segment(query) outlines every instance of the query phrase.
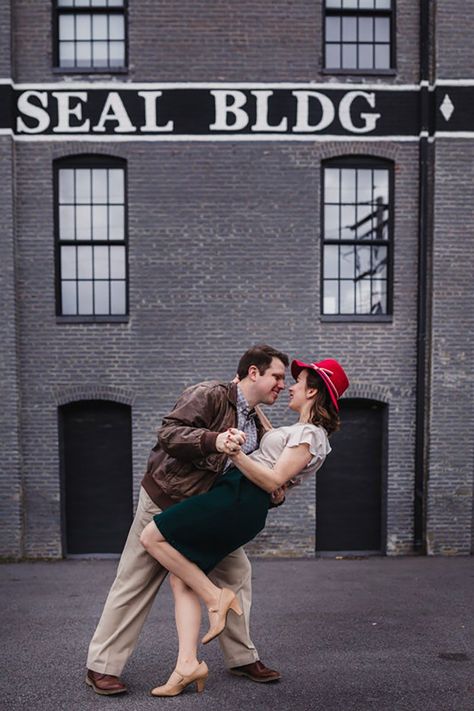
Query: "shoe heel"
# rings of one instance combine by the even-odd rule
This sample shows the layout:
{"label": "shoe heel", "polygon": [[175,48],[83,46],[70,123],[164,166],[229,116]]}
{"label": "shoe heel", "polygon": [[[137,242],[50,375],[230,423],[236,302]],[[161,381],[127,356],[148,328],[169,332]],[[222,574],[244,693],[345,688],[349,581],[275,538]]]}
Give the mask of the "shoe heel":
{"label": "shoe heel", "polygon": [[204,691],[206,682],[208,677],[206,675],[206,677],[199,679],[196,680],[196,684],[197,692],[200,693]]}
{"label": "shoe heel", "polygon": [[243,613],[238,600],[239,599],[235,598],[234,599],[228,609],[232,609],[234,613],[236,613],[240,617]]}

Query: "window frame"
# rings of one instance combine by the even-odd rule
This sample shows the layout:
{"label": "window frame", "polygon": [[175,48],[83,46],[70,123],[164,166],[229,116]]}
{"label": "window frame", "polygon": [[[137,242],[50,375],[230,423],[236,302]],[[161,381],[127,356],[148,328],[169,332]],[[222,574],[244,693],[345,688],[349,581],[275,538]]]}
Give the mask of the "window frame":
{"label": "window frame", "polygon": [[[320,307],[320,321],[325,322],[363,322],[393,322],[394,232],[395,180],[395,165],[393,161],[382,157],[358,154],[331,158],[321,161],[320,174]],[[389,201],[388,236],[386,240],[372,240],[368,241],[339,239],[335,240],[325,240],[325,168],[376,169],[386,169],[388,173],[388,197]],[[356,244],[373,245],[374,242],[387,247],[387,298],[386,313],[382,314],[360,313],[345,314],[337,313],[324,313],[324,249],[326,245]],[[340,284],[340,276],[337,280]]]}
{"label": "window frame", "polygon": [[[123,0],[123,7],[92,7],[88,6],[80,7],[63,7],[58,5],[58,0],[53,0],[52,6],[53,18],[52,22],[53,54],[53,73],[68,74],[125,74],[129,72],[129,41],[128,18],[128,0]],[[85,14],[97,14],[106,15],[110,14],[123,15],[124,19],[124,65],[120,66],[107,66],[99,67],[89,66],[79,67],[75,66],[71,67],[65,67],[60,64],[59,39],[59,19],[62,14],[66,15]]]}
{"label": "window frame", "polygon": [[[326,8],[326,0],[322,1],[322,40],[323,38],[322,67],[321,72],[328,75],[369,76],[393,76],[397,75],[396,52],[396,0],[391,0],[391,7],[389,10],[383,9],[378,10],[374,8],[363,9],[345,8]],[[349,68],[336,68],[326,67],[326,16],[341,17],[350,15],[360,17],[388,17],[390,20],[390,67],[386,69],[376,68],[365,69]]]}
{"label": "window frame", "polygon": [[[78,154],[57,159],[53,161],[54,238],[55,264],[55,285],[56,317],[57,323],[75,323],[128,322],[130,313],[129,308],[129,258],[128,201],[128,186],[127,163],[126,159],[118,157],[99,155]],[[124,240],[61,240],[59,230],[59,170],[64,169],[82,169],[80,168],[91,169],[123,169],[124,173]],[[64,243],[68,246],[124,246],[125,250],[125,314],[62,314],[61,273],[61,247]]]}

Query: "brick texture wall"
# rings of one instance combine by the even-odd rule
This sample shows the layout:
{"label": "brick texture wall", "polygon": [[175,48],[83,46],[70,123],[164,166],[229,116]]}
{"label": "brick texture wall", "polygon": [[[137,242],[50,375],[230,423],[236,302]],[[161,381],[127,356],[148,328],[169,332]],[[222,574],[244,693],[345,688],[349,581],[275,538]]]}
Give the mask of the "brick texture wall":
{"label": "brick texture wall", "polygon": [[11,20],[10,3],[5,2],[0,4],[0,78],[10,78],[12,73],[11,60],[11,40],[12,36],[11,27]]}
{"label": "brick texture wall", "polygon": [[[15,152],[12,139],[6,134],[0,137],[0,161],[2,185],[2,198],[0,202],[0,222],[2,229],[0,244],[0,291],[2,295],[3,322],[0,343],[0,448],[0,557],[17,557],[21,555],[22,515],[21,463],[19,423],[19,396],[15,275],[16,254],[14,216],[14,170]],[[9,78],[11,74],[11,46],[10,3],[3,3],[0,7],[0,77]]]}
{"label": "brick texture wall", "polygon": [[448,79],[473,78],[474,74],[474,58],[473,53],[469,48],[469,37],[473,37],[474,29],[474,5],[470,2],[465,2],[461,0],[451,0],[447,2],[436,2],[436,69],[438,78]]}
{"label": "brick texture wall", "polygon": [[[474,398],[472,362],[474,358],[474,290],[473,285],[474,257],[468,213],[473,202],[474,152],[472,141],[438,139],[436,143],[434,203],[432,337],[430,430],[428,443],[429,469],[427,527],[428,552],[435,554],[456,554],[474,552],[474,520],[473,497],[474,473]],[[438,77],[444,79],[472,79],[474,75],[474,58],[463,37],[471,37],[474,30],[474,5],[456,0],[449,3],[436,3],[436,68]]]}
{"label": "brick texture wall", "polygon": [[[345,363],[355,388],[376,396],[383,385],[390,412],[388,515],[388,551],[394,554],[411,549],[415,344],[417,145],[368,144],[361,146],[268,144],[161,144],[81,145],[81,150],[118,154],[128,159],[130,251],[130,321],[126,324],[57,324],[55,318],[52,162],[55,158],[75,152],[78,148],[48,143],[17,145],[18,236],[21,342],[22,410],[27,503],[26,548],[29,555],[60,554],[60,511],[57,428],[57,404],[73,386],[80,389],[120,388],[133,403],[134,476],[138,486],[157,425],[183,387],[201,378],[233,376],[239,354],[253,342],[268,341],[293,355],[305,357],[336,355]],[[319,316],[319,205],[320,159],[357,150],[396,160],[396,181],[394,318],[392,323],[321,323]],[[251,549],[314,553],[314,482],[297,492],[285,506],[272,514],[270,526]],[[277,423],[292,421],[283,402],[272,415]]]}
{"label": "brick texture wall", "polygon": [[[371,398],[388,404],[387,554],[412,553],[413,521],[418,204],[418,147],[416,142],[214,143],[84,143],[19,143],[15,145],[15,183],[0,207],[8,240],[3,240],[0,271],[9,317],[3,342],[6,373],[11,373],[1,423],[8,464],[0,481],[7,524],[3,554],[59,557],[62,553],[58,428],[58,406],[80,398],[117,400],[132,405],[134,491],[136,495],[157,426],[184,387],[200,379],[232,377],[240,353],[252,343],[266,341],[301,358],[336,356],[346,365],[352,384],[349,396]],[[472,328],[468,254],[472,255],[459,196],[465,194],[473,154],[468,143],[440,142],[436,155],[435,240],[433,258],[433,355],[428,528],[431,552],[467,553],[470,545],[472,469]],[[321,72],[321,2],[263,2],[130,2],[130,72],[118,81],[305,81],[333,79]],[[56,322],[55,307],[53,213],[53,160],[82,152],[118,156],[128,160],[130,316],[128,323],[76,324]],[[319,215],[321,160],[352,154],[376,155],[393,161],[395,169],[394,316],[391,322],[338,323],[320,320],[320,238]],[[24,82],[60,81],[66,76],[52,72],[51,4],[20,0],[14,3],[15,81]],[[315,554],[315,485],[310,481],[293,493],[284,506],[270,513],[268,527],[249,547],[250,553],[272,555]],[[364,79],[371,83],[417,83],[419,2],[397,1],[397,75]],[[471,70],[460,62],[450,16],[439,2],[439,75],[460,76]],[[10,137],[0,141],[1,161],[10,176],[14,164]],[[285,396],[269,413],[276,424],[290,423]],[[0,42],[0,65],[9,77],[7,45]],[[445,444],[447,432],[461,443],[455,457]],[[8,26],[8,11],[0,8],[0,33]],[[444,406],[446,391],[453,398],[454,418]],[[16,415],[18,402],[21,421],[21,461]],[[16,204],[15,242],[13,236],[12,201]],[[463,16],[464,2],[452,17]],[[16,310],[14,296],[14,263],[16,267]],[[93,81],[108,77],[75,77]]]}
{"label": "brick texture wall", "polygon": [[2,226],[2,238],[0,242],[0,288],[2,296],[2,307],[5,314],[2,325],[2,337],[0,341],[0,400],[2,404],[0,411],[1,450],[0,485],[0,556],[17,557],[22,554],[22,503],[19,404],[19,377],[17,338],[17,299],[15,279],[16,250],[14,224],[14,193],[13,189],[14,159],[14,148],[12,139],[8,136],[0,136],[0,163],[2,171],[2,198],[0,202],[0,222]]}
{"label": "brick texture wall", "polygon": [[432,386],[429,451],[428,520],[428,546],[431,553],[455,554],[472,552],[472,519],[474,444],[473,434],[474,412],[474,377],[472,365],[474,356],[474,288],[473,284],[474,260],[472,245],[472,230],[465,218],[465,206],[472,203],[474,172],[474,147],[463,140],[439,140],[436,147],[435,223],[433,257],[433,335],[431,375]]}
{"label": "brick texture wall", "polygon": [[[321,71],[323,55],[322,38],[322,0],[278,0],[274,2],[255,2],[251,0],[209,2],[205,0],[187,0],[177,3],[173,0],[135,0],[129,4],[129,79],[135,81],[270,81],[312,81],[327,78]],[[17,43],[21,50],[16,53],[16,81],[62,80],[63,74],[51,74],[53,60],[52,3],[39,3],[32,0],[15,0],[14,7]],[[396,19],[397,41],[397,75],[383,77],[383,82],[412,83],[418,81],[418,3],[410,0],[398,0]]]}

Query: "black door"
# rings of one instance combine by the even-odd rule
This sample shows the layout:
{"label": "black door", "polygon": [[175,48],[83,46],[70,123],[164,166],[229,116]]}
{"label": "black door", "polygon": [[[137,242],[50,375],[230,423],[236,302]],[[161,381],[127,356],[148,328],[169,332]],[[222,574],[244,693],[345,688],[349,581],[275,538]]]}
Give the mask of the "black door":
{"label": "black door", "polygon": [[383,404],[368,400],[349,399],[341,401],[341,430],[333,435],[330,440],[332,451],[316,477],[316,551],[383,551],[386,543],[382,540],[384,487],[383,482],[386,425],[385,408]]}
{"label": "black door", "polygon": [[131,439],[131,407],[108,401],[80,401],[60,407],[59,415],[63,501],[63,539],[66,554],[119,553],[123,548],[132,518],[132,462]]}

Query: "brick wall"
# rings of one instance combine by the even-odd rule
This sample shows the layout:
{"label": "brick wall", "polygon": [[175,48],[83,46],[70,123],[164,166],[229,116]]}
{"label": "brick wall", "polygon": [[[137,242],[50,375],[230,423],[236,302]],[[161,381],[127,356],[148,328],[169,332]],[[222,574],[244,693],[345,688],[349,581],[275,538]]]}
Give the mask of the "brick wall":
{"label": "brick wall", "polygon": [[471,552],[472,538],[472,521],[474,442],[473,436],[474,414],[474,376],[472,364],[474,357],[474,288],[473,284],[474,258],[472,243],[472,229],[465,211],[472,203],[474,172],[474,149],[471,143],[460,140],[438,140],[436,148],[436,186],[434,206],[435,220],[433,255],[433,321],[431,379],[431,399],[429,453],[428,514],[428,546],[431,553],[459,554]]}
{"label": "brick wall", "polygon": [[11,39],[12,35],[11,28],[11,20],[10,3],[0,3],[0,78],[10,78],[12,73],[11,62]]}
{"label": "brick wall", "polygon": [[[388,404],[387,552],[394,555],[412,552],[413,520],[418,200],[418,148],[416,143],[289,143],[87,143],[16,143],[16,184],[0,207],[5,234],[13,236],[12,201],[16,202],[15,239],[2,240],[1,278],[9,315],[17,313],[19,358],[15,361],[15,318],[8,319],[3,346],[8,383],[1,427],[7,465],[0,481],[7,525],[2,552],[16,556],[21,549],[20,509],[24,513],[25,554],[33,557],[62,555],[58,439],[58,406],[79,398],[105,398],[132,404],[133,458],[135,495],[158,424],[185,386],[200,379],[232,377],[240,353],[251,343],[265,341],[302,358],[337,356],[347,368],[352,384],[349,396],[378,399]],[[431,552],[466,553],[470,545],[472,469],[472,323],[471,246],[464,231],[466,186],[472,185],[472,150],[468,143],[440,142],[436,155],[435,237],[433,259],[433,350],[428,529]],[[329,79],[321,71],[321,3],[308,1],[264,3],[153,2],[130,2],[130,72],[118,81],[305,81]],[[124,157],[128,164],[130,304],[130,320],[122,324],[58,324],[55,313],[52,163],[55,158],[81,153],[94,153]],[[325,158],[355,154],[377,155],[395,162],[394,313],[392,322],[339,323],[320,320],[319,245],[320,165]],[[42,82],[65,78],[52,72],[51,4],[20,0],[14,3],[15,81]],[[255,554],[314,554],[315,486],[311,480],[294,492],[285,505],[270,514],[268,527],[248,549]],[[400,0],[397,4],[397,75],[366,79],[371,83],[412,83],[418,80],[418,3]],[[472,71],[452,21],[471,13],[457,0],[455,13],[438,2],[438,69],[440,76],[463,76]],[[0,68],[9,77],[8,10],[0,8],[0,31],[7,40],[0,43]],[[20,374],[22,466],[24,486],[20,489],[20,452],[16,414],[18,395],[17,363]],[[291,422],[284,397],[269,413],[276,424]],[[13,165],[10,138],[1,137],[0,152],[9,176]],[[458,443],[455,456],[445,445],[447,436]],[[453,401],[454,417],[445,409],[445,392]],[[14,256],[17,264],[15,313],[13,272]]]}
{"label": "brick wall", "polygon": [[0,136],[0,164],[2,168],[2,199],[0,203],[0,222],[2,226],[2,237],[0,241],[0,289],[2,296],[2,305],[5,315],[2,325],[2,337],[0,341],[0,400],[2,404],[0,409],[1,453],[0,500],[0,556],[15,557],[21,556],[22,514],[21,460],[20,444],[19,398],[15,277],[16,252],[14,226],[14,196],[13,185],[14,163],[14,148],[12,139],[8,136]]}
{"label": "brick wall", "polygon": [[[0,557],[19,557],[22,553],[22,502],[19,401],[18,363],[15,276],[16,255],[14,217],[14,174],[15,152],[13,141],[9,135],[1,135],[0,140],[0,161],[2,185],[2,198],[0,202],[0,223],[2,227],[0,243],[0,290],[4,315],[0,343],[0,448]],[[12,77],[11,62],[11,30],[10,3],[1,3],[0,8],[0,78],[8,78]]]}
{"label": "brick wall", "polygon": [[445,79],[474,78],[474,60],[473,53],[470,49],[470,42],[469,38],[473,36],[474,30],[474,6],[472,2],[465,2],[461,0],[451,0],[447,2],[436,2],[436,61],[437,77]]}
{"label": "brick wall", "polygon": [[[474,515],[473,502],[474,456],[473,362],[474,356],[474,290],[472,276],[474,272],[474,254],[472,246],[472,229],[468,218],[473,200],[474,152],[472,141],[438,139],[436,143],[433,252],[432,341],[430,429],[428,443],[429,471],[427,525],[428,552],[435,554],[464,554],[474,551]],[[436,3],[436,37],[435,44],[437,77],[445,79],[472,79],[474,75],[474,59],[466,41],[474,30],[474,5],[456,0],[449,3]]]}
{"label": "brick wall", "polygon": [[[255,2],[251,0],[209,2],[205,0],[184,0],[178,3],[173,0],[135,0],[129,4],[129,79],[133,81],[270,81],[313,81],[327,78],[322,72],[322,0],[278,0],[274,2]],[[52,74],[52,3],[39,3],[32,0],[14,0],[16,44],[22,49],[16,53],[17,81],[38,82],[63,78],[62,74]],[[385,83],[415,83],[418,79],[418,4],[408,0],[398,0],[396,17],[397,39],[397,75],[382,77]]]}
{"label": "brick wall", "polygon": [[[183,387],[200,378],[233,376],[239,354],[254,341],[268,341],[293,355],[305,357],[337,355],[346,365],[356,391],[385,388],[390,414],[388,512],[389,553],[407,552],[411,545],[413,470],[413,400],[415,352],[417,149],[415,145],[358,144],[358,150],[396,160],[395,270],[394,323],[321,323],[319,316],[319,205],[320,159],[356,150],[355,146],[267,144],[122,144],[118,147],[81,144],[81,149],[123,156],[128,159],[130,252],[130,320],[128,324],[57,324],[55,315],[52,168],[53,159],[78,149],[55,144],[18,144],[18,235],[21,336],[22,404],[26,481],[28,554],[60,554],[57,404],[71,388],[121,388],[133,402],[134,477],[138,486],[157,425]],[[310,553],[314,551],[314,483],[295,493],[289,505],[272,514],[270,527],[252,548]],[[272,415],[277,423],[292,421],[283,402]]]}

